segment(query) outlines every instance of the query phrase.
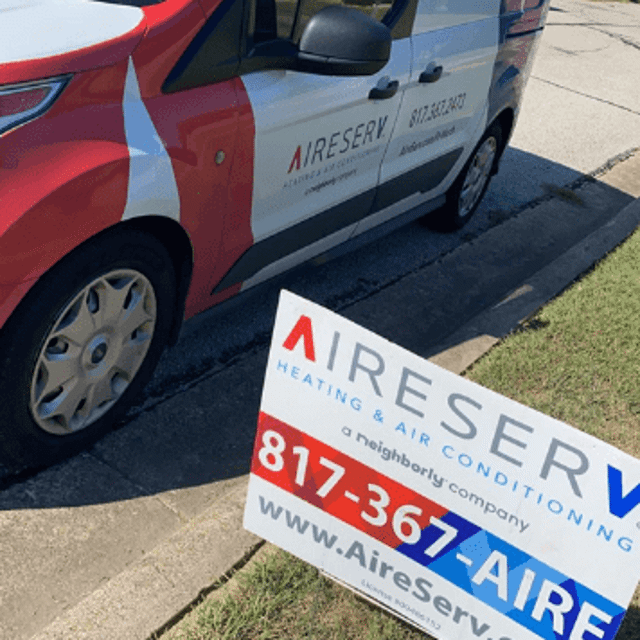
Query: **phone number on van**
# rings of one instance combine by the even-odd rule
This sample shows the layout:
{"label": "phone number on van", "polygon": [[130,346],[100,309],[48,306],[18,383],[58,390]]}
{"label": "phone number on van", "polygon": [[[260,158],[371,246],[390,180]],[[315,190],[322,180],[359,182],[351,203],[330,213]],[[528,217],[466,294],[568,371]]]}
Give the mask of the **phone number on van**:
{"label": "phone number on van", "polygon": [[460,110],[464,107],[466,97],[466,93],[461,93],[456,96],[445,99],[413,110],[411,116],[409,127],[411,128]]}

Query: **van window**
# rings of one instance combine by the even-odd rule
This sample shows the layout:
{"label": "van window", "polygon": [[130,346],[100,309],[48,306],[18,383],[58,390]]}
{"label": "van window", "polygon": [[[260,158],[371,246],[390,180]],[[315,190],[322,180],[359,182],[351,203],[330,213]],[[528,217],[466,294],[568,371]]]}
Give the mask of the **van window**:
{"label": "van window", "polygon": [[387,15],[392,5],[392,0],[336,0],[255,0],[252,4],[252,14],[250,18],[250,31],[253,35],[253,42],[261,42],[277,38],[290,40],[297,44],[310,18],[323,8],[330,5],[341,4],[361,11],[380,21]]}

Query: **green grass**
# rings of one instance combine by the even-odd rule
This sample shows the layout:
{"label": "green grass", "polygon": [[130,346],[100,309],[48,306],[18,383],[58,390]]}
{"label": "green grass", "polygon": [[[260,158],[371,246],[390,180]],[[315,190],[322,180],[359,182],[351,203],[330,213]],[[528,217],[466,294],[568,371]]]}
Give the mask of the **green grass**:
{"label": "green grass", "polygon": [[[575,426],[640,459],[640,230],[588,274],[475,364],[465,375],[480,384]],[[215,592],[161,640],[299,640],[415,640],[429,637],[321,576],[316,569],[281,551],[275,550],[251,562],[219,592]],[[636,591],[632,604],[616,640],[640,640],[640,592]]]}
{"label": "green grass", "polygon": [[640,458],[640,231],[636,233],[566,292],[543,309],[530,321],[471,367],[466,376],[480,384],[577,427]]}

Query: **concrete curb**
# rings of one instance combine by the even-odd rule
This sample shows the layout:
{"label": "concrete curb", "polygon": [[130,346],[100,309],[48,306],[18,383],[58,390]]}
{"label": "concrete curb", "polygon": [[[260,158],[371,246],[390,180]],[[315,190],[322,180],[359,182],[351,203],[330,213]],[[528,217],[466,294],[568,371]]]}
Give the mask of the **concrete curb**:
{"label": "concrete curb", "polygon": [[435,347],[430,361],[459,375],[498,342],[565,289],[577,278],[621,243],[640,225],[640,198],[626,206],[610,221],[575,245],[558,258],[526,280],[523,284],[491,308],[484,311],[449,337],[446,343]]}
{"label": "concrete curb", "polygon": [[[192,604],[200,595],[250,553],[260,540],[242,528],[242,519],[248,476],[238,477],[229,494],[185,525],[171,537],[126,570],[67,611],[35,636],[33,640],[65,640],[71,637],[78,640],[146,640]],[[560,293],[580,275],[629,236],[640,223],[640,198],[626,206],[606,224],[592,233],[552,262],[534,274],[500,302],[482,312],[427,354],[431,361],[455,373],[460,373],[547,302]]]}

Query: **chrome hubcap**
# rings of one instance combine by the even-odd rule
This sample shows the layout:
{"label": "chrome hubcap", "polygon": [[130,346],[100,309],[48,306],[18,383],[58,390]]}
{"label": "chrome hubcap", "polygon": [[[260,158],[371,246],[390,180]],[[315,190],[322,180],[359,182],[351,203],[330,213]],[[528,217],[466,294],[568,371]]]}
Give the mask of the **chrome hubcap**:
{"label": "chrome hubcap", "polygon": [[459,198],[459,216],[463,218],[469,215],[481,197],[484,188],[488,182],[497,152],[497,143],[494,137],[489,137],[480,147],[477,151],[472,161],[466,174]]}
{"label": "chrome hubcap", "polygon": [[39,426],[49,433],[63,435],[85,428],[105,414],[124,392],[138,371],[147,353],[154,332],[156,316],[156,300],[152,285],[145,276],[134,270],[121,269],[113,271],[96,279],[75,296],[60,315],[46,339],[36,362],[30,390],[30,405],[32,416]]}

